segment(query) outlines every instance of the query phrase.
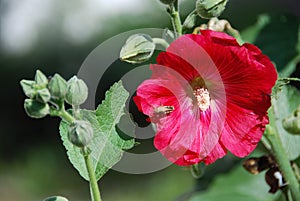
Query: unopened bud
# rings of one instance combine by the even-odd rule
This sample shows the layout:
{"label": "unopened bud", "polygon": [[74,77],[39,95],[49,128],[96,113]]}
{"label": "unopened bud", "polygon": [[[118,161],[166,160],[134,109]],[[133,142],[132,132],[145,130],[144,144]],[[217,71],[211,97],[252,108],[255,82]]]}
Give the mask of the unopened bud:
{"label": "unopened bud", "polygon": [[84,81],[82,79],[78,79],[77,76],[73,76],[67,83],[66,102],[70,104],[71,105],[80,105],[86,101],[88,94],[88,88]]}
{"label": "unopened bud", "polygon": [[196,16],[195,14],[191,14],[189,15],[188,15],[183,24],[183,27],[189,29],[193,28],[195,26]]}
{"label": "unopened bud", "polygon": [[60,196],[51,196],[53,197],[49,197],[43,200],[44,201],[67,201],[69,200],[65,198]]}
{"label": "unopened bud", "polygon": [[293,114],[283,119],[282,123],[285,130],[287,130],[289,133],[297,135],[300,135],[300,107],[295,111],[294,110]]}
{"label": "unopened bud", "polygon": [[26,112],[29,117],[36,118],[42,118],[46,116],[48,114],[50,109],[48,104],[39,102],[35,100],[30,99],[26,99],[24,103],[24,107]]}
{"label": "unopened bud", "polygon": [[211,18],[220,16],[225,9],[228,0],[197,0],[196,5],[196,9],[199,16],[206,19],[210,19]]}
{"label": "unopened bud", "polygon": [[35,76],[35,81],[37,85],[42,86],[46,86],[48,82],[48,78],[39,70],[37,70]]}
{"label": "unopened bud", "polygon": [[85,146],[92,140],[93,136],[93,129],[91,124],[89,123],[91,122],[81,120],[77,120],[69,127],[68,136],[68,138],[72,144],[76,145],[74,146],[83,147]]}
{"label": "unopened bud", "polygon": [[20,84],[24,92],[27,97],[32,98],[35,96],[36,92],[34,88],[35,82],[36,81],[30,80],[22,80],[21,79]]}
{"label": "unopened bud", "polygon": [[175,0],[160,0],[160,2],[163,2],[161,3],[169,5],[175,2]]}
{"label": "unopened bud", "polygon": [[155,49],[155,44],[150,36],[145,34],[137,34],[130,36],[127,40],[125,44],[122,48],[120,54],[120,59],[129,63],[131,63],[135,64],[144,62],[150,59]]}
{"label": "unopened bud", "polygon": [[34,100],[38,100],[37,101],[42,103],[46,103],[50,100],[51,96],[49,90],[46,88],[38,90],[37,90],[35,95]]}
{"label": "unopened bud", "polygon": [[67,84],[66,80],[59,75],[60,74],[55,74],[51,79],[49,82],[48,87],[49,90],[52,97],[58,99],[64,99],[66,95],[67,89]]}

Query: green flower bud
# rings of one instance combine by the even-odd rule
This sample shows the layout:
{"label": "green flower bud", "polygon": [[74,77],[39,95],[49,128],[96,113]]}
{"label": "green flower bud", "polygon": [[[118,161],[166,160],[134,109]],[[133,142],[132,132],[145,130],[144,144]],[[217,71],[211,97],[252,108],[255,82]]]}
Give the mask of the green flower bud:
{"label": "green flower bud", "polygon": [[64,99],[66,95],[67,89],[67,84],[66,80],[59,75],[60,74],[55,74],[51,79],[48,85],[48,88],[52,97],[58,99]]}
{"label": "green flower bud", "polygon": [[29,117],[36,118],[42,118],[49,114],[50,109],[48,104],[43,103],[30,99],[26,99],[24,103],[24,107],[26,112]]}
{"label": "green flower bud", "polygon": [[151,36],[144,34],[136,34],[131,36],[127,39],[127,40],[125,44],[122,48],[120,54],[120,59],[129,63],[131,63],[135,64],[144,62],[150,59],[155,49],[155,44],[152,39]]}
{"label": "green flower bud", "polygon": [[163,2],[161,3],[169,5],[175,2],[175,0],[160,0],[160,2]]}
{"label": "green flower bud", "polygon": [[220,16],[221,14],[225,9],[228,0],[197,0],[196,5],[196,9],[199,16],[206,19],[210,19],[211,18]]}
{"label": "green flower bud", "polygon": [[196,20],[196,16],[195,14],[192,14],[188,15],[183,24],[183,27],[189,29],[193,28],[195,25]]}
{"label": "green flower bud", "polygon": [[39,70],[37,70],[35,76],[35,83],[40,86],[46,86],[48,83],[48,78]]}
{"label": "green flower bud", "polygon": [[50,100],[51,96],[49,90],[46,88],[38,90],[37,90],[35,95],[34,100],[38,100],[37,101],[42,103],[46,103]]}
{"label": "green flower bud", "polygon": [[67,83],[67,89],[66,98],[66,102],[70,104],[71,105],[80,105],[85,102],[86,98],[87,100],[88,92],[88,88],[84,81],[82,79],[78,79],[77,76],[73,76]]}
{"label": "green flower bud", "polygon": [[285,130],[287,130],[289,133],[297,135],[300,135],[300,109],[297,110],[291,115],[283,119],[282,123]]}
{"label": "green flower bud", "polygon": [[49,197],[43,200],[44,201],[67,201],[69,200],[65,198],[60,196],[51,196],[53,197]]}
{"label": "green flower bud", "polygon": [[22,80],[21,79],[20,84],[24,92],[27,97],[32,98],[35,96],[36,92],[35,88],[34,90],[35,81],[29,80]]}
{"label": "green flower bud", "polygon": [[76,146],[80,147],[84,147],[85,146],[92,140],[93,136],[93,129],[89,121],[77,120],[69,127],[68,136],[69,141]]}

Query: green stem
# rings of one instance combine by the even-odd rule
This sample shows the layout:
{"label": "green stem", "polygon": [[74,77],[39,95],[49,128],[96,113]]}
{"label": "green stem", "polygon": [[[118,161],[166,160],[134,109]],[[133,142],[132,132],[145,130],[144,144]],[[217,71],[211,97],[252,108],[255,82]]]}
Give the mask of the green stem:
{"label": "green stem", "polygon": [[162,45],[164,48],[168,48],[169,44],[170,43],[165,42],[167,41],[161,38],[152,38],[153,42],[156,44]]}
{"label": "green stem", "polygon": [[84,147],[82,150],[85,162],[85,163],[88,173],[90,185],[90,187],[92,198],[93,201],[102,201],[99,188],[97,182],[95,173],[93,168],[92,161],[90,155],[90,154]]}
{"label": "green stem", "polygon": [[62,106],[60,113],[59,113],[61,118],[68,122],[69,123],[73,123],[75,120],[76,119],[65,110],[64,106]]}
{"label": "green stem", "polygon": [[299,81],[300,83],[300,79],[298,78],[279,78],[278,81],[283,81],[287,82],[292,81]]}
{"label": "green stem", "polygon": [[170,6],[170,15],[172,20],[172,24],[177,38],[178,37],[182,35],[182,25],[179,13],[179,9],[178,0],[177,0],[173,3],[174,4]]}
{"label": "green stem", "polygon": [[[277,130],[275,130],[270,127],[268,127],[266,135],[265,135],[270,143],[271,146],[275,156],[276,157],[279,168],[288,184],[288,186],[290,190],[294,201],[300,201],[300,193],[299,184],[293,171],[292,167],[285,149],[284,148],[280,138],[278,134]],[[274,104],[273,106],[274,114],[278,114],[274,108]]]}
{"label": "green stem", "polygon": [[292,198],[291,198],[289,190],[286,188],[285,188],[282,190],[283,192],[284,201],[292,201]]}

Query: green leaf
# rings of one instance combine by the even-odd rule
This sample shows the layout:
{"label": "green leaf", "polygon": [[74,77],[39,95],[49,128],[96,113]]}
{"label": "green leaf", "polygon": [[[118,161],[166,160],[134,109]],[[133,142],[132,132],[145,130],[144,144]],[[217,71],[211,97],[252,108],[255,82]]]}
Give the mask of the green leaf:
{"label": "green leaf", "polygon": [[250,174],[243,169],[241,165],[237,168],[233,169],[229,174],[223,175],[218,176],[209,189],[206,191],[199,192],[190,198],[188,201],[214,201],[218,200],[227,201],[273,201],[277,199],[277,195],[269,194],[268,192],[269,188],[266,183],[264,177],[263,173],[256,175]]}
{"label": "green leaf", "polygon": [[121,81],[114,84],[108,92],[106,92],[105,100],[100,104],[96,110],[96,114],[98,122],[100,126],[100,133],[105,133],[105,139],[98,139],[102,141],[99,144],[98,151],[91,154],[95,158],[99,158],[99,162],[96,169],[96,178],[98,179],[102,177],[106,171],[118,162],[121,158],[124,150],[131,149],[134,145],[134,139],[129,139],[123,138],[117,133],[116,126],[119,122],[121,118],[125,113],[124,108],[126,101],[129,95],[122,85]]}
{"label": "green leaf", "polygon": [[283,119],[287,117],[294,111],[295,111],[300,104],[300,92],[296,89],[292,87],[286,86],[282,86],[280,91],[276,91],[278,92],[272,97],[272,106],[270,110],[269,109],[270,124],[273,128],[277,128],[277,132],[279,133],[282,143],[285,148],[290,160],[294,160],[300,156],[300,151],[299,147],[300,141],[300,136],[291,134],[284,129],[282,123]]}
{"label": "green leaf", "polygon": [[[92,163],[95,170],[96,178],[98,180],[114,165],[121,159],[124,150],[134,147],[134,138],[127,139],[120,137],[115,127],[124,113],[124,109],[125,103],[128,97],[128,93],[123,87],[121,82],[119,82],[114,84],[106,94],[105,100],[99,105],[96,111],[81,110],[82,119],[90,122],[93,128],[94,136],[88,147],[91,152]],[[67,150],[67,154],[72,164],[78,171],[82,177],[88,180],[88,174],[85,165],[84,159],[81,153],[81,149],[73,145],[68,139],[68,129],[69,125],[64,121],[62,121],[60,127],[60,132],[63,143]]]}

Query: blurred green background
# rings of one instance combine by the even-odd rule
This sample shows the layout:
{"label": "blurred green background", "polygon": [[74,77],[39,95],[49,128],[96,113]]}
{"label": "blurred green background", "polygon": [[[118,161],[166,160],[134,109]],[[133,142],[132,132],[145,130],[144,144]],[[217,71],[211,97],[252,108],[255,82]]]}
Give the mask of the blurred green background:
{"label": "blurred green background", "polygon": [[[47,75],[52,75],[57,72],[67,79],[76,73],[87,55],[102,42],[111,37],[125,31],[140,28],[171,28],[169,18],[165,11],[165,7],[157,0],[75,0],[71,1],[47,0],[0,0],[1,27],[0,32],[1,95],[0,148],[0,201],[39,201],[48,196],[55,195],[62,195],[67,197],[72,201],[89,200],[89,190],[87,182],[83,180],[68,161],[66,154],[58,133],[59,119],[49,118],[34,120],[26,116],[23,109],[23,102],[25,98],[18,82],[23,78],[32,79],[36,69],[40,69]],[[185,168],[172,166],[164,170],[146,175],[129,175],[111,171],[101,180],[100,185],[104,201],[113,201],[118,200],[127,201],[153,201],[184,200],[184,193],[192,192],[200,186]],[[226,10],[222,16],[230,21],[233,27],[242,30],[255,23],[259,14],[267,13],[279,15],[284,14],[293,17],[297,29],[300,13],[297,13],[297,0],[269,0],[265,1],[255,0],[248,1],[230,0]],[[181,0],[181,8],[183,17],[193,10],[195,1],[189,0]],[[284,41],[274,41],[274,43],[284,43],[283,47],[294,46],[296,35],[286,35]],[[239,163],[230,157],[219,162],[218,164],[229,164],[229,168]],[[202,181],[208,185],[214,177],[208,177]],[[281,32],[280,26],[274,32]]]}

